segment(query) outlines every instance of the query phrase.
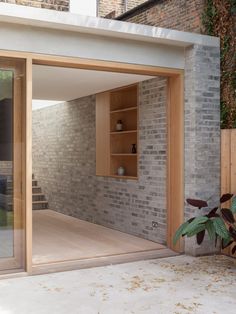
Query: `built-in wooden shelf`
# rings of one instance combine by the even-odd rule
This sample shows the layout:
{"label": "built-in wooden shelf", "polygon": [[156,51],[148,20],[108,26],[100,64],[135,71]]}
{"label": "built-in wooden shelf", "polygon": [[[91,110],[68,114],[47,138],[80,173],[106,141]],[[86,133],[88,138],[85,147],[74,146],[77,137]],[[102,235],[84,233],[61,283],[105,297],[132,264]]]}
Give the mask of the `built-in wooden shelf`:
{"label": "built-in wooden shelf", "polygon": [[131,157],[137,157],[137,154],[131,153],[111,153],[111,156],[122,156],[126,157],[125,156],[129,157],[133,156]]}
{"label": "built-in wooden shelf", "polygon": [[110,132],[111,135],[116,134],[114,135],[118,134],[120,135],[121,134],[126,134],[137,133],[137,130],[126,130],[122,131],[114,131]]}
{"label": "built-in wooden shelf", "polygon": [[133,106],[135,107],[130,107],[117,110],[110,111],[110,114],[114,114],[117,113],[130,111],[137,110],[137,106]]}
{"label": "built-in wooden shelf", "polygon": [[[135,84],[114,90],[105,92],[97,95],[96,98],[96,174],[100,176],[107,176],[120,179],[130,179],[137,180],[138,176],[138,150],[139,146],[138,139],[138,84]],[[117,131],[116,129],[118,121],[122,121],[123,131]],[[118,176],[118,169],[121,167],[125,168],[125,172],[124,176]],[[137,153],[132,153],[134,143],[136,146]]]}
{"label": "built-in wooden shelf", "polygon": [[136,180],[139,178],[136,176],[124,176],[114,175],[110,175],[110,177],[114,178],[123,179]]}
{"label": "built-in wooden shelf", "polygon": [[[130,179],[137,179],[138,175],[138,171],[137,167],[138,163],[138,153],[134,154],[132,152],[132,145],[135,144],[137,149],[138,145],[137,141],[138,139],[138,86],[136,85],[126,87],[111,92],[110,99],[110,175],[115,178]],[[121,119],[123,127],[123,131],[116,131],[116,123]],[[117,173],[119,167],[124,167],[125,171],[125,175],[120,177]]]}

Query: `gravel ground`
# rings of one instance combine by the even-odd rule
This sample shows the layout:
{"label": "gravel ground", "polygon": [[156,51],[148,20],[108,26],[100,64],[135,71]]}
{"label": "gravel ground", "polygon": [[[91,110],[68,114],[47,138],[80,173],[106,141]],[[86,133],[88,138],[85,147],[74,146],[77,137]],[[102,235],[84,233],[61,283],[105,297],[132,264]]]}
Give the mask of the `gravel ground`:
{"label": "gravel ground", "polygon": [[236,260],[221,256],[214,256],[198,258],[183,256],[169,258],[131,263],[81,270],[46,275],[4,280],[0,281],[0,314],[104,314],[172,314],[179,314],[194,313],[209,314],[236,313]]}

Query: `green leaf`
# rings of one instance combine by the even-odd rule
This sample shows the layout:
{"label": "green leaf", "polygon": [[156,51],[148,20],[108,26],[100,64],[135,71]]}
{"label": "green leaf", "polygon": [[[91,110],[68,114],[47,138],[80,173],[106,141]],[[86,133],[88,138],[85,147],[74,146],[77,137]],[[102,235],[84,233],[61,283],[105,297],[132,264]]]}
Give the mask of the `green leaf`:
{"label": "green leaf", "polygon": [[231,209],[231,211],[234,213],[232,214],[236,214],[236,196],[234,196],[232,200]]}
{"label": "green leaf", "polygon": [[231,13],[234,14],[236,14],[236,6],[233,6],[231,9]]}
{"label": "green leaf", "polygon": [[191,231],[187,232],[187,237],[191,237],[206,229],[206,228],[205,224],[197,224],[199,225],[194,225],[196,226],[192,227]]}
{"label": "green leaf", "polygon": [[218,217],[214,219],[213,218],[213,223],[215,230],[216,233],[223,239],[224,239],[228,238],[229,234],[229,233],[222,218]]}
{"label": "green leaf", "polygon": [[175,234],[173,241],[173,244],[176,245],[176,244],[179,239],[183,234],[186,228],[189,224],[188,220],[187,222],[183,223],[178,229]]}
{"label": "green leaf", "polygon": [[208,220],[206,223],[206,229],[208,233],[210,240],[214,241],[216,236],[216,234],[213,222],[212,220]]}
{"label": "green leaf", "polygon": [[232,241],[232,236],[231,238],[230,233],[228,237],[229,238],[225,238],[221,240],[223,241],[222,246],[223,249],[227,247]]}
{"label": "green leaf", "polygon": [[197,217],[189,224],[185,230],[185,231],[186,234],[191,233],[194,229],[195,231],[195,227],[200,224],[204,224],[207,220],[208,221],[209,218],[205,216],[201,216]]}

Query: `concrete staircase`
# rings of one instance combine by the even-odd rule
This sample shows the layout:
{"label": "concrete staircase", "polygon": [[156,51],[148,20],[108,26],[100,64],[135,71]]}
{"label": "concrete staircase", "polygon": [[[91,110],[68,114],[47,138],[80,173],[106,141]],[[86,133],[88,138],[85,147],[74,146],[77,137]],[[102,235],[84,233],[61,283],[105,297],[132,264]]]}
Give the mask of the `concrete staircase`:
{"label": "concrete staircase", "polygon": [[[42,190],[40,186],[38,186],[38,182],[35,178],[34,174],[33,173],[32,180],[32,209],[35,210],[41,210],[48,209],[48,201],[47,201],[45,196],[42,192]],[[9,201],[7,206],[7,210],[10,211],[12,210],[12,206],[11,202],[12,198],[12,179],[7,181],[7,196],[5,197],[9,197],[10,201]]]}
{"label": "concrete staircase", "polygon": [[38,186],[38,182],[35,178],[34,174],[33,173],[32,180],[32,209],[35,210],[39,210],[48,209],[48,203],[45,196],[42,192],[42,190],[40,186]]}

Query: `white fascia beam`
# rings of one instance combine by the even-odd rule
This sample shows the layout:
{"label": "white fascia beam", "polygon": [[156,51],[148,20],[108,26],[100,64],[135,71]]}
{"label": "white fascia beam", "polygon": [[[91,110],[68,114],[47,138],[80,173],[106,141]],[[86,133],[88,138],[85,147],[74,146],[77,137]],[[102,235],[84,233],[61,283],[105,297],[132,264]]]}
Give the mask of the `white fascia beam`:
{"label": "white fascia beam", "polygon": [[119,21],[80,15],[67,12],[60,12],[53,10],[42,9],[11,4],[4,3],[0,3],[0,21],[5,22],[52,29],[77,32],[116,38],[121,38],[138,41],[165,44],[171,46],[187,47],[195,44],[215,47],[219,47],[219,38],[215,37],[167,29]]}

